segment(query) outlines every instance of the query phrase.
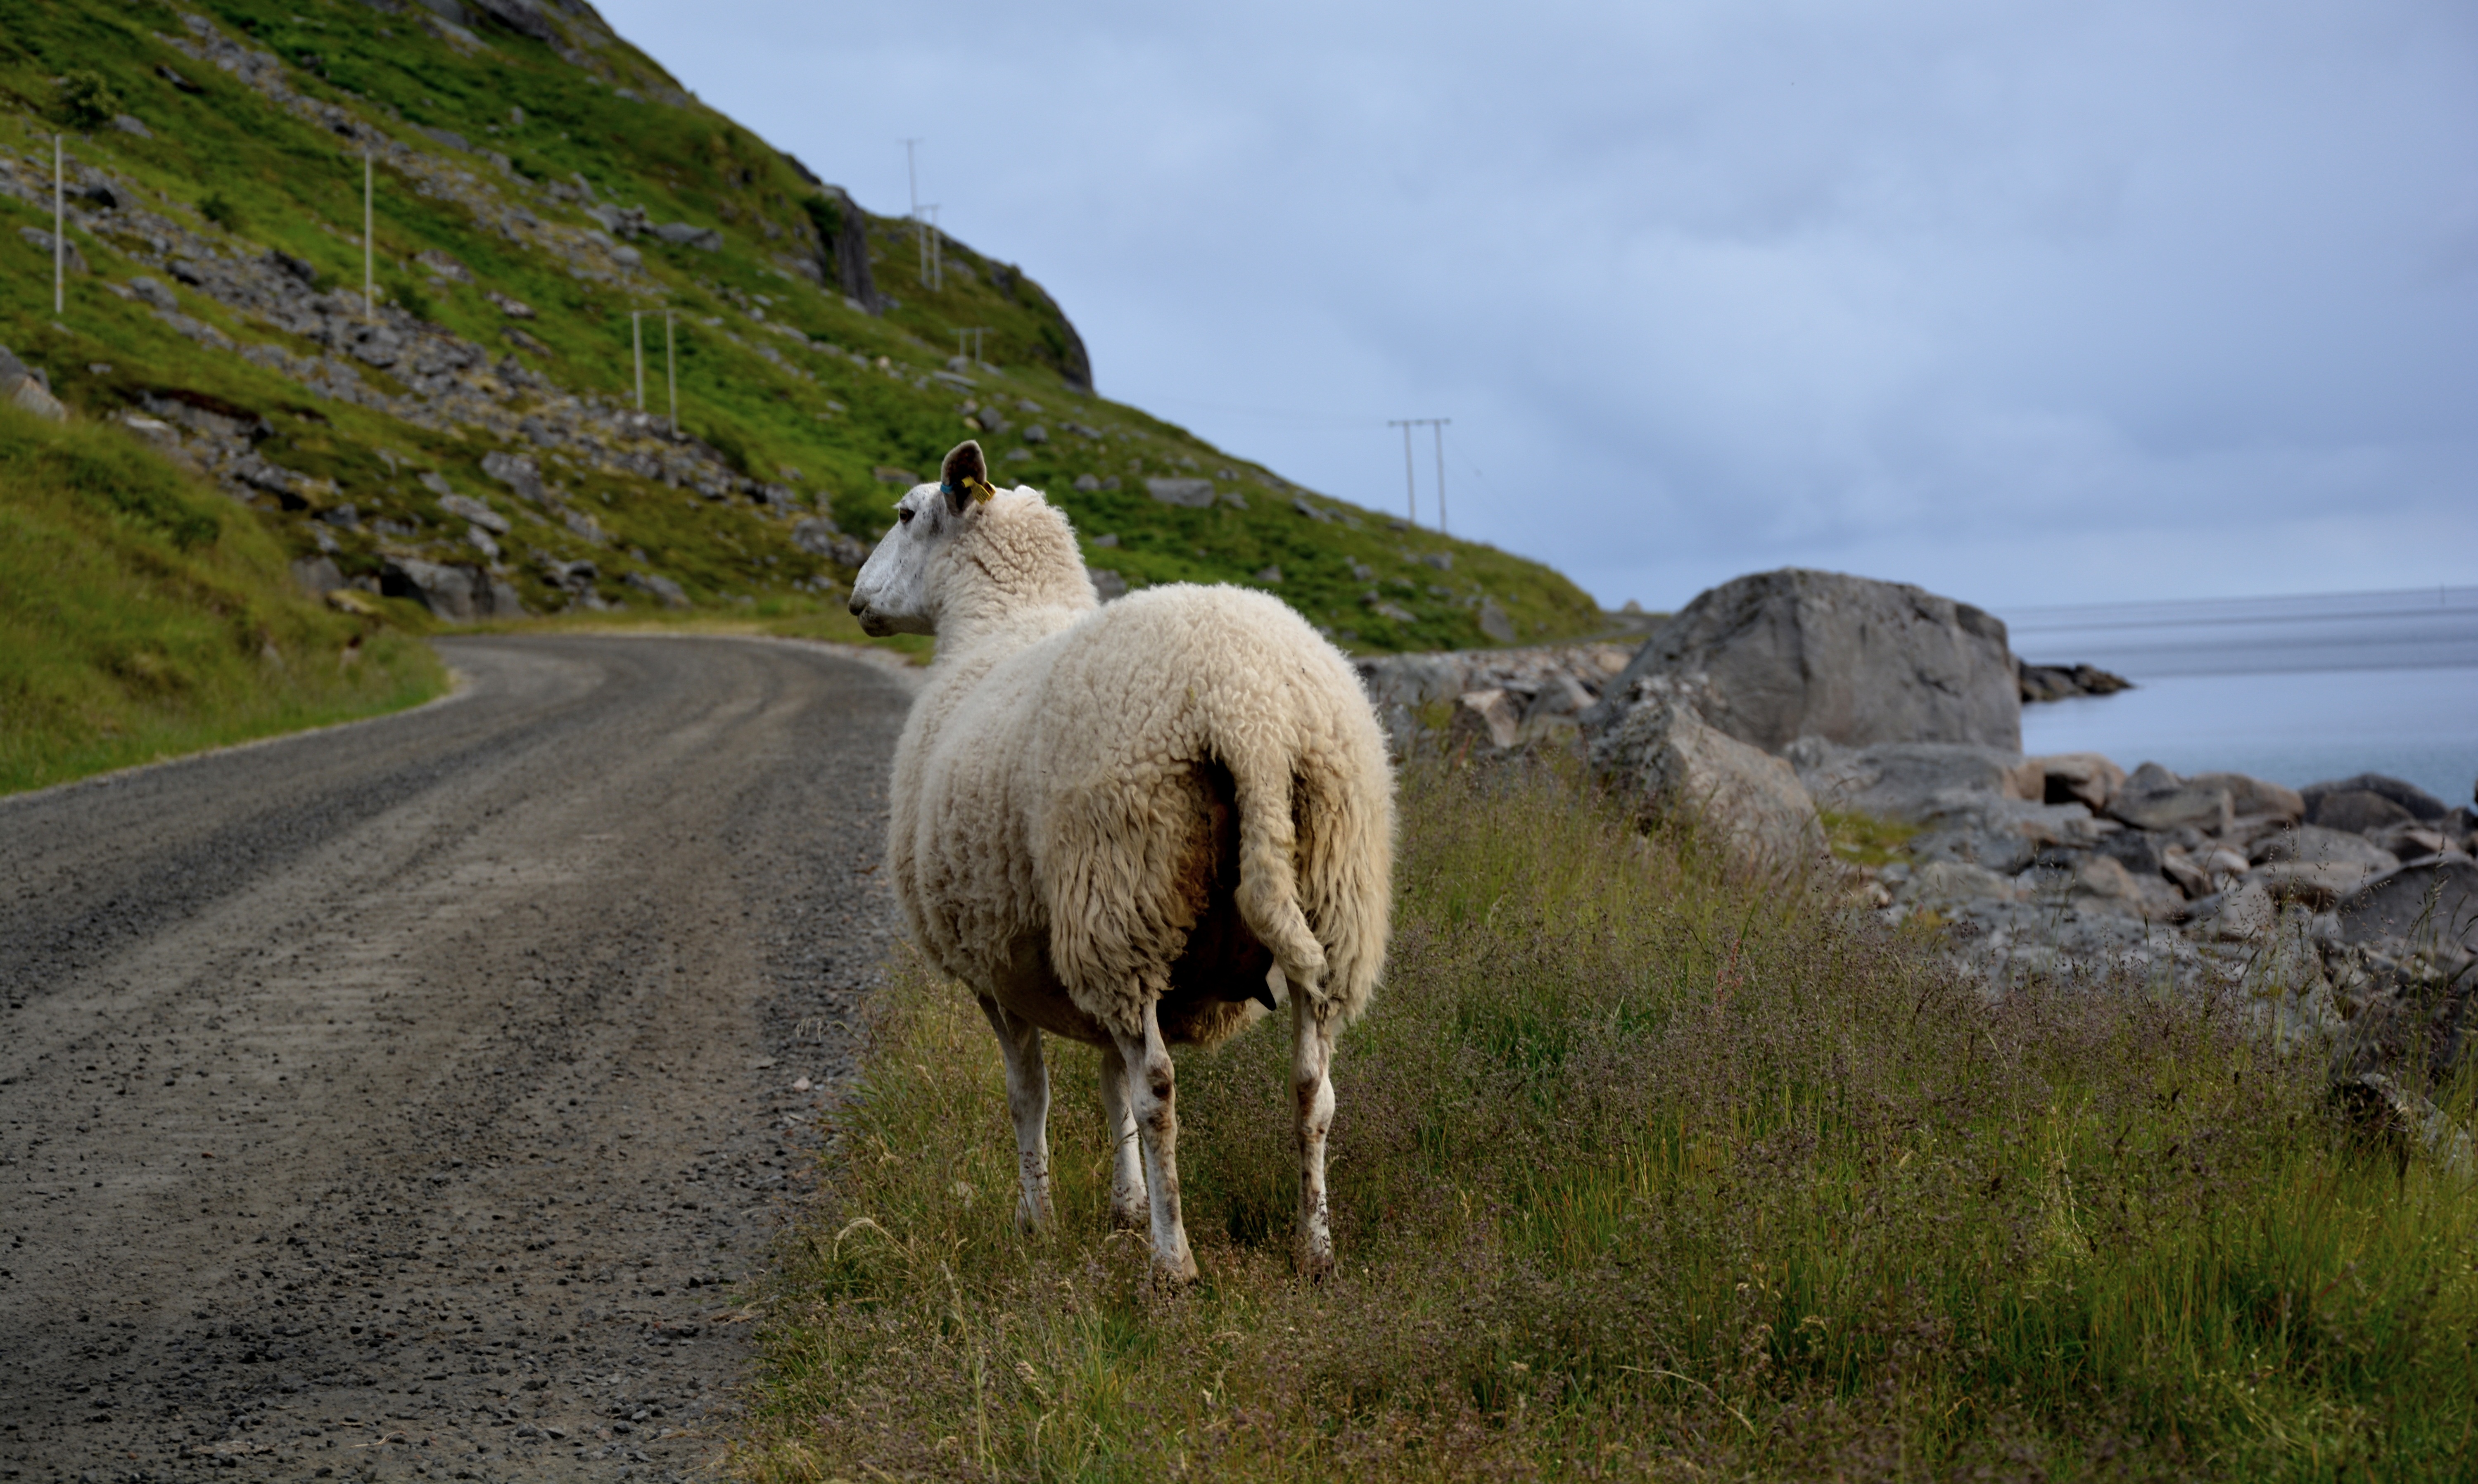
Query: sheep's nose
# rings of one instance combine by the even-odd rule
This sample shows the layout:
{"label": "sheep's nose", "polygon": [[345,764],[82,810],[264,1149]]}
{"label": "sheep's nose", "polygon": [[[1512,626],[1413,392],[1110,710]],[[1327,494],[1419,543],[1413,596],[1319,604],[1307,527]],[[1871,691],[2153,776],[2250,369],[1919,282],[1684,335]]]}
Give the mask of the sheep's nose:
{"label": "sheep's nose", "polygon": [[849,600],[847,604],[848,611],[855,616],[862,615],[869,605],[855,593]]}

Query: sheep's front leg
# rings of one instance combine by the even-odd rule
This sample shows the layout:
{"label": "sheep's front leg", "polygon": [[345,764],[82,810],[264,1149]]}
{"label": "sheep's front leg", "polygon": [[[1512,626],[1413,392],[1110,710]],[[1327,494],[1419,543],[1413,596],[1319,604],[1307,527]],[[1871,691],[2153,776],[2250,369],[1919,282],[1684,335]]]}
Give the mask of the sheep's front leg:
{"label": "sheep's front leg", "polygon": [[1294,1012],[1294,1055],[1293,1071],[1301,1173],[1300,1245],[1302,1271],[1319,1277],[1331,1270],[1334,1262],[1325,1174],[1327,1139],[1334,1109],[1334,1094],[1329,1075],[1334,1035],[1330,1009],[1318,994],[1295,989],[1290,998]]}
{"label": "sheep's front leg", "polygon": [[1193,1280],[1198,1271],[1184,1234],[1176,1159],[1175,1069],[1160,1031],[1154,1003],[1147,1000],[1139,1037],[1114,1032],[1120,1059],[1128,1070],[1127,1087],[1144,1157],[1155,1264],[1159,1272],[1177,1281]]}
{"label": "sheep's front leg", "polygon": [[1127,1066],[1115,1043],[1101,1047],[1101,1094],[1105,1127],[1113,1143],[1113,1176],[1111,1205],[1113,1223],[1124,1228],[1143,1228],[1150,1220],[1149,1196],[1135,1116],[1131,1104]]}
{"label": "sheep's front leg", "polygon": [[992,998],[983,994],[978,1001],[1000,1042],[1005,1066],[1008,1098],[1018,1144],[1022,1192],[1018,1213],[1019,1222],[1028,1230],[1047,1230],[1052,1222],[1052,1208],[1047,1156],[1046,1122],[1049,1100],[1049,1087],[1038,1026],[1010,1015]]}

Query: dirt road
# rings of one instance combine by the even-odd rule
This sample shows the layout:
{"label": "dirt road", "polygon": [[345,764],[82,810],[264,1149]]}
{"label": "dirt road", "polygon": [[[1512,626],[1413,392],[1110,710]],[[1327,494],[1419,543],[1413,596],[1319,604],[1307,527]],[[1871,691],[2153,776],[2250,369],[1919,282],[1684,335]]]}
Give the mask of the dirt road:
{"label": "dirt road", "polygon": [[468,689],[421,711],[0,802],[0,1478],[676,1478],[699,1471],[730,1425],[726,1390],[747,1355],[733,1285],[755,1269],[806,1168],[816,1093],[844,1069],[843,1021],[890,943],[891,908],[876,884],[886,762],[910,695],[900,676],[815,645],[716,639],[466,639],[442,643]]}

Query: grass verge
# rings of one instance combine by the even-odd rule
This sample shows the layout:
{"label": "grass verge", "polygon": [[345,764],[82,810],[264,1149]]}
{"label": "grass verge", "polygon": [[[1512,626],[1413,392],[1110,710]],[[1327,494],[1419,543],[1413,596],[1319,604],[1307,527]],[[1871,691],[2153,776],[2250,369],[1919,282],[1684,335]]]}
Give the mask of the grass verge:
{"label": "grass verge", "polygon": [[[260,519],[112,427],[53,423],[0,406],[0,793],[19,792],[163,757],[400,709],[442,692],[446,672],[429,646],[388,623],[339,614],[294,593],[281,547]],[[397,622],[421,624],[417,611],[388,605]]]}
{"label": "grass verge", "polygon": [[2237,1010],[2136,989],[2034,988],[1990,1004],[1922,940],[1890,935],[1816,898],[1731,878],[1681,838],[1638,838],[1555,768],[1481,776],[1426,764],[1405,773],[1399,931],[1386,989],[1340,1051],[1332,1182],[1342,1272],[1320,1287],[1295,1278],[1289,1254],[1295,1191],[1283,1037],[1260,1031],[1179,1067],[1185,1207],[1204,1277],[1184,1295],[1151,1290],[1140,1238],[1109,1232],[1092,1055],[1074,1047],[1053,1060],[1058,1235],[1015,1233],[1013,1156],[995,1043],[967,995],[907,966],[874,1002],[861,1082],[836,1122],[822,1207],[787,1245],[762,1326],[764,1371],[735,1471],[763,1481],[902,1476],[1087,1479],[1529,1476],[2468,1477],[2474,1458],[2478,1195],[2441,1170],[2364,1150],[2325,1112],[2318,1066],[2274,1059]]}

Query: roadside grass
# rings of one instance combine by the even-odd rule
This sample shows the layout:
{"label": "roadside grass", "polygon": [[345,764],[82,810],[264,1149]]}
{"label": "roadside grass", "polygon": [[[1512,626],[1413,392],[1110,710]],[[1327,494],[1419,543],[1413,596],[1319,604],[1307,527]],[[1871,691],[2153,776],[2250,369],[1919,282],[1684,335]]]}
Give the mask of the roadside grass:
{"label": "roadside grass", "polygon": [[427,616],[406,604],[383,603],[391,623],[352,617],[294,595],[280,544],[260,519],[114,428],[54,423],[0,406],[0,793],[19,792],[154,759],[399,709],[442,693],[447,673],[428,645],[393,625],[425,626]]}
{"label": "roadside grass", "polygon": [[2355,1143],[2327,1111],[2315,1059],[2274,1057],[2241,1010],[2160,988],[2036,986],[1991,1004],[1922,937],[1887,932],[1813,893],[1732,876],[1677,834],[1641,837],[1562,767],[1464,772],[1432,761],[1405,768],[1397,941],[1380,998],[1340,1050],[1331,1179],[1341,1272],[1320,1286],[1293,1275],[1294,1176],[1285,1037],[1268,1027],[1179,1064],[1183,1195],[1203,1278],[1181,1295],[1150,1284],[1142,1237],[1110,1232],[1092,1054],[1052,1041],[1057,1235],[1016,1233],[1014,1159],[996,1044],[969,996],[908,960],[872,1001],[859,1083],[833,1122],[821,1206],[787,1241],[761,1316],[763,1369],[732,1471],[754,1481],[907,1476],[1067,1479],[1557,1476],[2466,1478],[2477,1464],[2478,1196],[2463,1177]]}

